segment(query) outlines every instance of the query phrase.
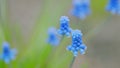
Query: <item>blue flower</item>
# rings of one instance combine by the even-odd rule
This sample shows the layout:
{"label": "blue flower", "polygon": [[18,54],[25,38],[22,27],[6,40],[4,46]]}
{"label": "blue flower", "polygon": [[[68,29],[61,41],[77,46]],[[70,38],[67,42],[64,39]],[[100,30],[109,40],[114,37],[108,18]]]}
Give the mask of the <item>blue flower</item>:
{"label": "blue flower", "polygon": [[88,0],[73,0],[73,4],[72,15],[73,15],[81,19],[85,19],[87,15],[88,16],[91,12],[90,7],[90,1]]}
{"label": "blue flower", "polygon": [[78,52],[79,50],[81,55],[82,53],[82,55],[86,53],[85,52],[87,48],[85,44],[83,43],[82,38],[82,34],[80,30],[73,30],[72,33],[72,44],[67,47],[67,50],[71,51],[74,55],[75,56],[79,55],[78,54]]}
{"label": "blue flower", "polygon": [[112,13],[113,14],[120,14],[120,0],[109,0],[108,4],[107,5],[106,10]]}
{"label": "blue flower", "polygon": [[56,46],[59,45],[60,39],[58,38],[56,29],[53,27],[52,27],[48,29],[48,40],[47,40],[49,44]]}
{"label": "blue flower", "polygon": [[16,49],[10,49],[10,47],[9,43],[5,42],[3,44],[3,49],[1,57],[1,59],[3,59],[6,64],[10,63],[11,60],[14,60],[17,53]]}
{"label": "blue flower", "polygon": [[60,21],[60,29],[58,31],[59,34],[63,36],[65,35],[69,37],[71,32],[71,29],[69,25],[69,21],[70,21],[68,17],[66,16],[61,16]]}

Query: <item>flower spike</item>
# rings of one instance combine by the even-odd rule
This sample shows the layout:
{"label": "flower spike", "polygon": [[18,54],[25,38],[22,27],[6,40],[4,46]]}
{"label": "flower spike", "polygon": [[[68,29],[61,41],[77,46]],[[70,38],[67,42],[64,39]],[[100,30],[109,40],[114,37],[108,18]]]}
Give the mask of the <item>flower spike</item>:
{"label": "flower spike", "polygon": [[120,14],[120,0],[109,0],[106,8],[107,11],[112,13],[113,14]]}
{"label": "flower spike", "polygon": [[76,56],[78,55],[78,51],[80,51],[80,55],[81,53],[82,55],[86,53],[85,52],[87,48],[85,44],[83,43],[82,38],[82,34],[80,30],[73,30],[72,33],[72,44],[67,47],[67,50],[71,51],[75,57]]}
{"label": "flower spike", "polygon": [[88,0],[73,0],[73,4],[72,15],[81,19],[85,19],[87,15],[88,16],[91,12],[90,7],[90,1]]}
{"label": "flower spike", "polygon": [[10,49],[10,46],[8,42],[4,42],[3,45],[3,49],[1,57],[1,59],[3,59],[6,64],[10,63],[11,60],[14,60],[17,53],[17,51],[14,47],[14,49]]}
{"label": "flower spike", "polygon": [[53,27],[52,27],[48,29],[48,38],[47,42],[52,45],[55,46],[59,45],[60,40],[57,35],[57,31],[56,33],[57,30]]}
{"label": "flower spike", "polygon": [[60,29],[58,31],[59,34],[63,36],[65,35],[69,37],[71,32],[71,29],[69,25],[69,21],[70,21],[68,17],[66,16],[61,16],[60,21]]}

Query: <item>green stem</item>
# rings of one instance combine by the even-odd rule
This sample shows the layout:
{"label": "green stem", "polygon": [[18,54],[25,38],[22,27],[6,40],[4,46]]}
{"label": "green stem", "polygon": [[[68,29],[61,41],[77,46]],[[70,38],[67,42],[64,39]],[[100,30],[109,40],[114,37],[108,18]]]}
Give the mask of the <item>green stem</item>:
{"label": "green stem", "polygon": [[[54,54],[55,53],[58,46],[52,46],[52,49],[48,56],[49,61]],[[61,40],[60,38],[60,43],[62,42],[64,38],[64,36],[62,36]],[[59,46],[60,45],[62,44],[59,44]]]}
{"label": "green stem", "polygon": [[[55,51],[56,53],[57,46],[52,46],[52,53],[53,55]],[[60,41],[60,43],[63,41],[64,37],[63,35]],[[60,44],[59,43],[59,45],[60,45]]]}
{"label": "green stem", "polygon": [[76,57],[74,56],[72,60],[69,68],[72,68]]}
{"label": "green stem", "polygon": [[12,64],[10,63],[8,66],[8,68],[12,68]]}

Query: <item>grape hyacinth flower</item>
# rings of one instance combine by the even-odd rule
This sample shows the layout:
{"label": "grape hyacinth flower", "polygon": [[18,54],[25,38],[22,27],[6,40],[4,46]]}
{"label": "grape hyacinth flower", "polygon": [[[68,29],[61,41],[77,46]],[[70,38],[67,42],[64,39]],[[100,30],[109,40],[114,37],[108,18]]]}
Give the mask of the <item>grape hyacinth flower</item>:
{"label": "grape hyacinth flower", "polygon": [[107,5],[106,10],[112,13],[113,14],[120,14],[120,0],[109,0],[108,4]]}
{"label": "grape hyacinth flower", "polygon": [[5,42],[3,43],[3,47],[2,56],[1,54],[0,58],[3,59],[6,64],[10,63],[11,60],[14,60],[17,53],[16,49],[14,48],[15,49],[10,49],[10,47],[9,43]]}
{"label": "grape hyacinth flower", "polygon": [[57,30],[53,27],[52,27],[48,29],[48,40],[47,40],[49,44],[53,45],[54,46],[60,45],[59,44],[60,40],[57,35]]}
{"label": "grape hyacinth flower", "polygon": [[67,50],[71,51],[74,55],[75,56],[79,55],[78,54],[78,52],[79,50],[81,55],[82,53],[82,55],[86,53],[85,52],[87,48],[85,44],[83,43],[82,38],[82,34],[80,30],[73,30],[72,33],[72,44],[71,45],[67,47]]}
{"label": "grape hyacinth flower", "polygon": [[70,37],[71,29],[69,25],[69,21],[70,21],[68,17],[66,16],[61,16],[60,21],[60,29],[58,31],[59,34],[63,36],[65,35],[69,37]]}
{"label": "grape hyacinth flower", "polygon": [[91,12],[90,7],[90,0],[73,0],[73,4],[72,15],[77,17],[81,19],[85,19],[87,15],[88,16]]}

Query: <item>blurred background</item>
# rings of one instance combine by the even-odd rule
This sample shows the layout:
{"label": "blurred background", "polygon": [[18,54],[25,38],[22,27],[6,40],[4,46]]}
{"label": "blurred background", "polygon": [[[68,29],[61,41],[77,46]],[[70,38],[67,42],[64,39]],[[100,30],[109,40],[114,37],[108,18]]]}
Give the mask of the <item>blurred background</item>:
{"label": "blurred background", "polygon": [[69,68],[69,66],[72,60],[73,54],[65,49],[70,43],[71,45],[71,39],[69,38],[64,38],[60,45],[56,47],[56,51],[52,52],[52,46],[47,43],[46,44],[47,35],[47,31],[49,27],[53,26],[57,28],[59,28],[59,18],[64,15],[69,16],[70,20],[70,26],[74,29],[80,29],[83,33],[83,39],[85,44],[87,45],[88,49],[85,55],[80,55],[76,58],[72,68],[120,68],[120,20],[120,16],[116,15],[113,15],[105,10],[105,7],[108,1],[109,0],[91,0],[91,8],[92,12],[90,16],[88,16],[85,20],[81,20],[75,17],[70,15],[70,11],[72,8],[72,0],[0,0],[0,54],[2,51],[2,43],[5,41],[9,42],[12,48],[16,47],[18,51],[18,55],[16,56],[16,60],[10,62],[12,63],[8,64],[5,64],[4,61],[0,60],[0,68]]}

